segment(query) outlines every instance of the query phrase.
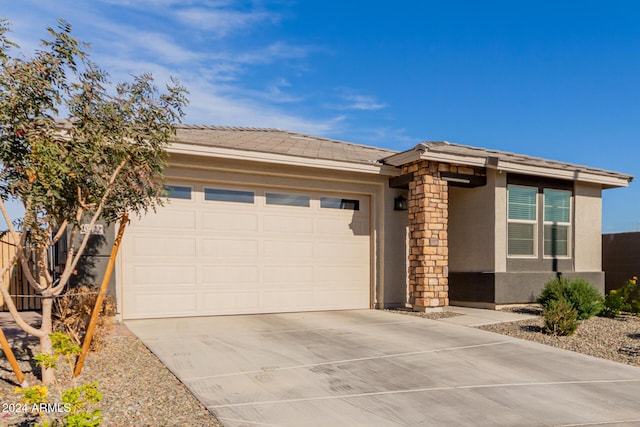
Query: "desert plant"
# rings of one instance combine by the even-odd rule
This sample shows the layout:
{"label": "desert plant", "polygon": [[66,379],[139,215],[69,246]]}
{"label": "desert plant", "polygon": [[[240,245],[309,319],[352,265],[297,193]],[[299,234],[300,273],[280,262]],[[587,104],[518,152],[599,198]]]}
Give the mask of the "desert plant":
{"label": "desert plant", "polygon": [[544,308],[548,308],[551,302],[563,299],[571,305],[576,311],[578,320],[584,320],[598,314],[603,309],[603,298],[599,291],[592,285],[588,282],[580,278],[571,281],[561,276],[550,281],[546,284],[537,300]]}
{"label": "desert plant", "polygon": [[568,299],[569,287],[569,281],[563,276],[559,276],[550,281],[546,283],[541,293],[537,299],[537,302],[542,305],[543,309],[547,307],[551,301],[561,299]]}
{"label": "desert plant", "polygon": [[550,300],[546,307],[543,310],[543,314],[545,327],[544,329],[546,333],[553,335],[567,336],[573,334],[579,325],[578,319],[578,312],[572,305],[572,303],[563,298]]}
{"label": "desert plant", "polygon": [[620,289],[610,291],[610,292],[605,299],[604,304],[603,315],[609,317],[614,317],[622,312],[628,312],[636,314],[640,314],[640,289],[637,282],[639,279],[635,276],[626,281]]}
{"label": "desert plant", "polygon": [[602,310],[604,298],[600,292],[590,283],[580,278],[578,278],[569,282],[569,301],[577,311],[578,315],[578,320],[585,320],[598,314]]}
{"label": "desert plant", "polygon": [[[54,331],[62,332],[68,335],[74,340],[76,344],[81,345],[85,335],[98,295],[99,288],[84,286],[81,286],[69,289],[65,294],[55,300],[53,308],[53,325]],[[93,351],[97,351],[101,348],[104,338],[113,328],[113,317],[116,313],[116,304],[115,300],[112,296],[107,295],[97,321],[94,331],[90,349]]]}
{"label": "desert plant", "polygon": [[615,290],[611,290],[604,300],[604,305],[603,309],[600,314],[605,317],[609,317],[612,318],[620,314],[625,304],[625,299],[624,294]]}
{"label": "desert plant", "polygon": [[[0,212],[9,229],[8,236],[16,248],[15,254],[0,270],[0,280],[15,262],[19,264],[31,288],[41,296],[42,313],[40,325],[32,326],[23,318],[5,285],[0,284],[5,305],[20,328],[39,339],[41,353],[51,353],[52,311],[53,300],[64,291],[87,246],[91,233],[87,233],[76,243],[84,227],[91,230],[100,218],[111,224],[123,220],[124,215],[141,215],[162,205],[162,173],[167,160],[167,148],[184,114],[186,89],[174,80],[162,90],[156,86],[150,73],[134,76],[131,82],[112,84],[107,73],[89,59],[88,45],[74,38],[70,24],[60,19],[57,29],[48,28],[49,36],[30,57],[9,39],[10,23],[0,17]],[[65,262],[57,278],[50,270],[51,249],[69,229],[69,245]],[[23,218],[12,217],[6,206],[8,200],[22,202]],[[54,382],[53,371],[45,368],[41,375],[46,384]]]}
{"label": "desert plant", "polygon": [[[51,393],[49,386],[37,384],[27,388],[16,387],[15,392],[21,395],[24,403],[24,408],[33,414],[37,414],[43,422],[35,426],[48,427],[61,426],[90,427],[99,426],[102,420],[101,411],[97,405],[102,400],[102,394],[98,390],[98,382],[87,383],[78,385],[73,374],[75,357],[81,353],[81,348],[66,334],[57,332],[50,335],[53,353],[49,354],[41,353],[34,357],[38,365],[50,369],[58,370],[58,363],[61,359],[69,370],[70,385],[64,388],[60,382],[55,382],[56,393]],[[60,402],[52,402],[58,398]]]}

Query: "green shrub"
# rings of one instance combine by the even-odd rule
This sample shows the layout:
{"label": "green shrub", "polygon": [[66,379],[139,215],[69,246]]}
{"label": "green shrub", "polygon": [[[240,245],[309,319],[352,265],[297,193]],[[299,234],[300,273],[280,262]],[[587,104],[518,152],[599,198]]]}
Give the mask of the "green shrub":
{"label": "green shrub", "polygon": [[543,310],[543,314],[546,333],[553,335],[567,336],[573,334],[579,325],[578,318],[578,312],[572,305],[572,303],[563,298],[551,299]]}
{"label": "green shrub", "polygon": [[632,279],[626,281],[620,289],[610,291],[610,292],[605,299],[604,306],[603,315],[609,317],[614,317],[622,312],[627,312],[636,314],[640,314],[640,289],[637,283],[638,278],[634,276]]}
{"label": "green shrub", "polygon": [[599,291],[592,285],[588,282],[580,278],[569,281],[565,277],[561,276],[550,281],[546,284],[537,300],[544,308],[548,308],[551,302],[563,299],[570,304],[572,308],[576,310],[578,320],[584,320],[598,314],[603,309],[603,298]]}
{"label": "green shrub", "polygon": [[577,311],[578,315],[578,320],[585,320],[598,314],[602,310],[604,298],[598,290],[590,283],[580,278],[578,278],[570,282],[569,287],[569,301]]}
{"label": "green shrub", "polygon": [[536,301],[543,306],[543,309],[547,307],[551,301],[561,299],[568,299],[569,295],[569,282],[564,276],[560,276],[546,283],[540,295]]}
{"label": "green shrub", "polygon": [[625,299],[623,294],[613,289],[606,297],[604,301],[604,305],[603,309],[600,314],[603,316],[612,318],[620,314],[625,304]]}

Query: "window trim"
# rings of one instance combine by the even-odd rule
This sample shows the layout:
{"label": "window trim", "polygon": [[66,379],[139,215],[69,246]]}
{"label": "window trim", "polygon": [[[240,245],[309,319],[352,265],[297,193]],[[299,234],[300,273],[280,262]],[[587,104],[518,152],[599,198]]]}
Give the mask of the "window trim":
{"label": "window trim", "polygon": [[[543,193],[543,215],[546,210],[546,198],[545,196],[547,191],[566,193],[569,195],[569,209],[568,222],[548,221],[543,217],[543,242],[542,253],[544,259],[572,259],[572,233],[573,201],[573,191],[551,188],[544,188]],[[567,255],[546,255],[544,248],[544,244],[546,240],[545,229],[548,225],[552,226],[554,225],[566,227],[567,231]]]}
{"label": "window trim", "polygon": [[[515,184],[507,184],[507,214],[506,245],[507,258],[526,259],[534,259],[538,258],[538,248],[539,244],[538,233],[538,222],[539,218],[538,210],[539,206],[538,197],[539,191],[538,187],[534,186]],[[533,220],[513,219],[509,218],[510,207],[509,198],[509,192],[512,187],[526,188],[535,190],[535,206],[534,210],[535,214],[535,219]],[[527,224],[533,226],[533,254],[509,254],[509,224]]]}

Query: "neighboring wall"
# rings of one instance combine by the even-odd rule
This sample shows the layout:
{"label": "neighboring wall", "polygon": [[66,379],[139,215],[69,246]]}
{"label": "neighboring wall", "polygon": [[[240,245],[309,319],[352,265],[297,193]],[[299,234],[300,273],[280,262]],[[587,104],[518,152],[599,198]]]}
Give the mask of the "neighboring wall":
{"label": "neighboring wall", "polygon": [[602,249],[603,269],[605,272],[605,287],[607,293],[611,290],[620,288],[624,282],[634,276],[640,276],[640,232],[630,232],[626,233],[606,234],[602,235]]}
{"label": "neighboring wall", "polygon": [[494,237],[495,207],[492,202],[494,198],[494,189],[490,184],[481,187],[473,188],[449,187],[449,201],[450,205],[449,214],[449,272],[482,272],[493,271],[495,263]]}
{"label": "neighboring wall", "polygon": [[600,246],[601,242],[602,231],[601,227],[602,221],[602,210],[601,185],[578,182],[576,181],[574,189],[574,198],[575,202],[574,217],[575,221],[574,234],[574,270],[577,272],[598,272],[602,271],[602,251]]}

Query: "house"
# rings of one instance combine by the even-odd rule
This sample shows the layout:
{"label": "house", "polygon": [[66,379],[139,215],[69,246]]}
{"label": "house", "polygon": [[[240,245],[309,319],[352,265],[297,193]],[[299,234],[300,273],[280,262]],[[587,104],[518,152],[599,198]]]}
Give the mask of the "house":
{"label": "house", "polygon": [[435,309],[450,304],[491,307],[533,301],[547,280],[557,274],[584,277],[603,290],[604,280],[601,264],[601,190],[629,185],[630,175],[520,155],[441,142],[425,142],[404,153],[281,130],[181,125],[170,149],[169,166],[165,172],[169,202],[157,212],[132,221],[125,234],[116,268],[116,291],[121,312],[124,319],[390,307],[407,306],[417,310]]}

